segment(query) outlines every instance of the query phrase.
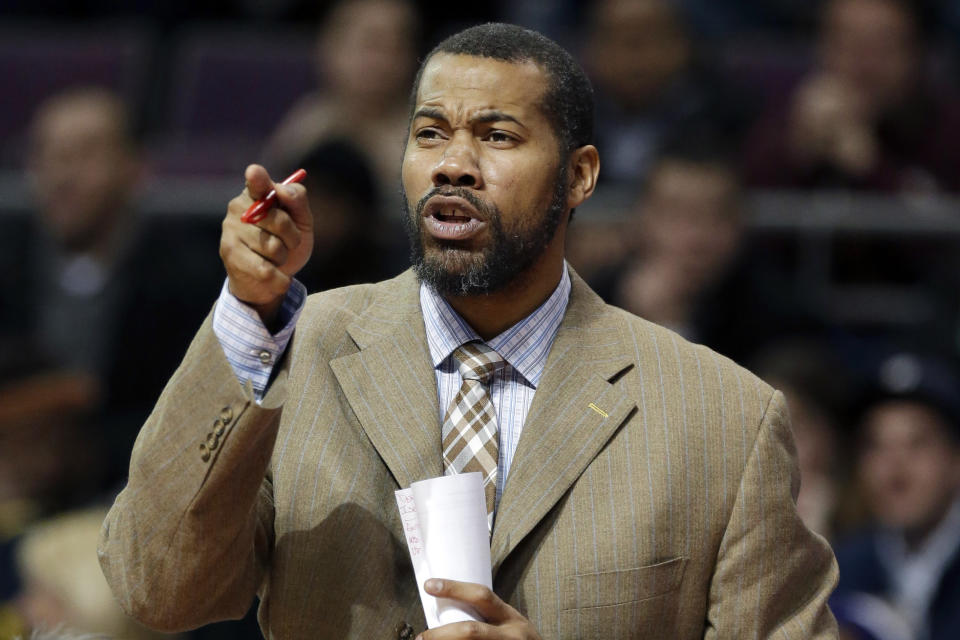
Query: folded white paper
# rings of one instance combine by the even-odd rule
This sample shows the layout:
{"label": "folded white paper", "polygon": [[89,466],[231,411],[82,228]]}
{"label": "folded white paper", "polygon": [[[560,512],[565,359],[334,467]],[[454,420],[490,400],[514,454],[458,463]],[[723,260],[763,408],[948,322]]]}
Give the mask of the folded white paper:
{"label": "folded white paper", "polygon": [[482,620],[479,614],[460,602],[429,596],[422,588],[428,578],[441,578],[482,584],[492,589],[492,573],[485,497],[480,472],[439,477],[413,483],[409,489],[398,490],[395,494],[428,627],[432,628],[457,621]]}

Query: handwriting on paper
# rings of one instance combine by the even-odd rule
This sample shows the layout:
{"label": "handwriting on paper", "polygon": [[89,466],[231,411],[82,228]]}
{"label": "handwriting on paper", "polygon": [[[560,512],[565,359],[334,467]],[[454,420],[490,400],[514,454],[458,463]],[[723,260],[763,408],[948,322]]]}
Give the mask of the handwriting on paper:
{"label": "handwriting on paper", "polygon": [[398,507],[409,551],[411,558],[418,558],[423,552],[423,544],[416,504],[411,491],[408,489],[395,492]]}

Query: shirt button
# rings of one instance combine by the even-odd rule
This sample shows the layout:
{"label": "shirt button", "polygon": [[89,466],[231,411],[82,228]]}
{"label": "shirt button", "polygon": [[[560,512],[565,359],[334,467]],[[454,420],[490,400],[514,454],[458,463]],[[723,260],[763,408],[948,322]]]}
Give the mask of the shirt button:
{"label": "shirt button", "polygon": [[267,365],[271,363],[272,358],[272,354],[267,350],[263,350],[258,353],[259,359],[263,365]]}

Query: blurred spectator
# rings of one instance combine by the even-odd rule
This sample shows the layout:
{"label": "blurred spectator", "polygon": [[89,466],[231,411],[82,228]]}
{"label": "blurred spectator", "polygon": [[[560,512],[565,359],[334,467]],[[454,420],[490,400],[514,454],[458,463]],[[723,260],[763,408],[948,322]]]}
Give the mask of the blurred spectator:
{"label": "blurred spectator", "polygon": [[753,360],[751,369],[767,382],[784,393],[789,406],[801,477],[801,482],[797,505],[801,518],[810,529],[829,539],[833,537],[835,530],[835,518],[846,478],[842,474],[841,460],[845,459],[842,434],[838,431],[851,390],[844,368],[822,344],[808,340],[786,340],[766,349]]}
{"label": "blurred spectator", "polygon": [[592,8],[586,40],[585,62],[595,86],[597,101],[597,145],[604,160],[600,180],[635,188],[649,169],[663,142],[692,125],[711,128],[715,132],[734,133],[741,127],[744,117],[742,104],[733,97],[737,92],[726,90],[697,58],[694,43],[681,14],[670,0],[599,0]]}
{"label": "blurred spectator", "polygon": [[851,593],[867,593],[885,598],[906,618],[916,637],[937,640],[956,639],[960,634],[960,499],[960,389],[955,372],[942,361],[900,353],[884,362],[866,399],[859,427],[857,473],[862,494],[873,521],[865,532],[836,547],[841,577],[836,597],[840,602]]}
{"label": "blurred spectator", "polygon": [[314,250],[309,262],[297,277],[311,293],[351,284],[378,281],[394,275],[407,266],[405,247],[396,247],[397,241],[405,245],[401,236],[389,233],[390,227],[375,222],[380,207],[375,178],[365,156],[346,141],[333,139],[322,142],[297,164],[308,171],[304,182],[314,220]]}
{"label": "blurred spectator", "polygon": [[[148,640],[179,637],[149,631],[124,613],[114,599],[100,570],[96,554],[96,541],[106,510],[97,508],[64,514],[38,524],[23,537],[17,547],[17,567],[23,586],[13,605],[23,620],[25,630],[35,630],[37,636],[44,638],[85,638],[81,633],[97,634],[93,638],[113,637],[119,640]],[[43,631],[67,628],[72,631]]]}
{"label": "blurred spectator", "polygon": [[[288,166],[326,138],[342,138],[348,140],[364,153],[374,169],[381,195],[394,194],[397,190],[399,172],[408,122],[408,91],[417,60],[417,46],[420,24],[415,8],[408,0],[342,0],[333,6],[317,34],[317,64],[321,79],[321,89],[303,98],[294,106],[275,131],[266,149],[267,165]],[[367,123],[362,128],[356,125],[361,121]]]}
{"label": "blurred spectator", "polygon": [[[127,113],[121,102],[113,94],[91,88],[57,96],[41,106],[35,118],[30,166],[38,208],[39,222],[45,233],[39,267],[45,271],[47,290],[30,292],[40,297],[37,320],[40,328],[36,336],[41,350],[71,369],[101,374],[106,365],[107,343],[114,328],[108,322],[115,293],[109,289],[109,272],[122,258],[130,243],[135,223],[131,210],[133,190],[137,184],[139,160],[128,131]],[[84,340],[77,340],[78,325],[85,328]]]}
{"label": "blurred spectator", "polygon": [[748,183],[764,187],[835,187],[897,191],[960,190],[960,102],[929,81],[923,65],[927,52],[920,20],[908,0],[830,0],[824,5],[818,37],[818,58],[816,66],[789,97],[786,104],[776,106],[755,126],[745,148]]}
{"label": "blurred spectator", "polygon": [[19,537],[34,521],[90,501],[115,487],[126,476],[126,461],[136,433],[216,294],[222,274],[214,250],[218,229],[212,224],[210,240],[173,220],[148,224],[136,215],[133,201],[139,173],[138,148],[130,135],[126,108],[114,94],[99,88],[77,88],[51,98],[40,107],[34,119],[28,165],[38,211],[32,220],[5,219],[5,232],[0,239],[0,452],[0,600],[8,598],[16,587],[11,551]]}
{"label": "blurred spectator", "polygon": [[[101,490],[117,484],[125,477],[126,461],[134,436],[217,293],[222,273],[215,250],[218,226],[183,222],[174,218],[146,221],[136,214],[134,195],[139,173],[139,151],[129,132],[127,111],[118,97],[100,88],[77,88],[53,97],[39,108],[33,124],[29,170],[38,213],[26,228],[1,238],[0,342],[7,345],[0,358],[0,392],[5,399],[0,432],[15,441],[17,432],[36,439],[36,423],[45,421],[62,442],[73,442],[64,424],[81,430],[82,440],[99,449],[98,463],[89,465],[88,478],[99,477]],[[5,471],[13,478],[36,475],[30,456],[4,458]],[[25,499],[29,482],[18,485]]]}
{"label": "blurred spectator", "polygon": [[735,359],[743,360],[776,336],[787,334],[802,326],[802,315],[793,308],[786,289],[767,279],[771,274],[744,245],[743,203],[740,181],[723,145],[707,136],[695,136],[671,143],[653,165],[634,213],[624,232],[625,257],[622,263],[595,277],[592,284],[609,302],[707,345]]}

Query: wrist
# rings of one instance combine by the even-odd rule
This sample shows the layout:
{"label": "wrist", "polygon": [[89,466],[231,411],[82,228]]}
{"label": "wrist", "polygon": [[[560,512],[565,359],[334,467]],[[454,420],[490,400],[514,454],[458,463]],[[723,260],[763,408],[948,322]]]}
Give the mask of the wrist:
{"label": "wrist", "polygon": [[280,317],[280,312],[285,296],[282,296],[274,300],[263,304],[248,303],[258,314],[264,325],[272,335],[276,333],[283,327],[278,325]]}
{"label": "wrist", "polygon": [[227,287],[230,294],[238,301],[246,305],[255,311],[258,315],[261,321],[271,334],[283,327],[276,326],[281,314],[280,314],[287,292],[265,301],[258,299],[254,299],[256,296],[246,296],[244,292],[235,290],[228,278]]}

